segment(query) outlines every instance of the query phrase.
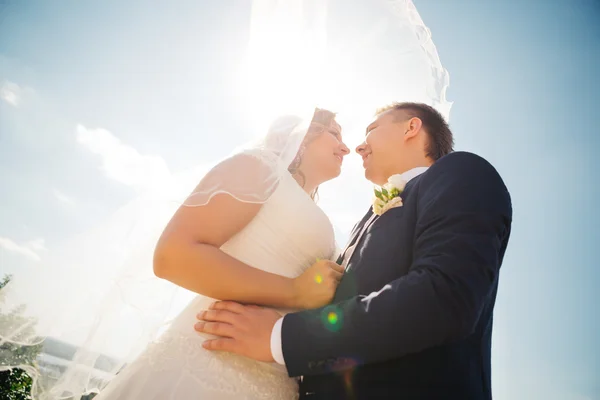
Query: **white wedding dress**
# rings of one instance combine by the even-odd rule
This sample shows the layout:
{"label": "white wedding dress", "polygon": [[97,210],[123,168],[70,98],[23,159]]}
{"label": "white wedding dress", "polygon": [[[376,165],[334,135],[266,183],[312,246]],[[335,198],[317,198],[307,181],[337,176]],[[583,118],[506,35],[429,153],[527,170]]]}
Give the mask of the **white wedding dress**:
{"label": "white wedding dress", "polygon": [[[201,345],[210,335],[197,333],[193,328],[198,311],[205,310],[215,300],[204,296],[197,296],[176,318],[168,330],[156,341],[150,344],[138,358],[121,371],[94,400],[171,399],[175,400],[198,399],[216,400],[271,399],[275,400],[294,399],[298,397],[297,380],[289,377],[285,368],[277,364],[259,362],[228,353],[206,351]],[[287,172],[272,195],[249,225],[223,245],[221,250],[253,267],[288,277],[296,277],[315,262],[317,258],[333,258],[335,250],[333,227],[324,213]],[[287,310],[277,310],[283,315]]]}

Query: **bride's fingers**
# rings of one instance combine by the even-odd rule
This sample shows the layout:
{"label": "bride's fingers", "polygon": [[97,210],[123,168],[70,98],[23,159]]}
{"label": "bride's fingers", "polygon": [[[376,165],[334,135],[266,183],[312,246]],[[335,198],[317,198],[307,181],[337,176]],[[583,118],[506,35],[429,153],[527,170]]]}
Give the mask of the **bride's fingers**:
{"label": "bride's fingers", "polygon": [[343,276],[343,273],[338,272],[334,270],[331,271],[331,275],[336,281],[340,282]]}
{"label": "bride's fingers", "polygon": [[335,271],[343,274],[345,271],[344,267],[336,263],[332,262],[331,263],[330,265],[329,265],[331,269]]}
{"label": "bride's fingers", "polygon": [[239,314],[244,312],[244,306],[238,303],[230,301],[218,301],[210,305],[209,309],[214,310],[227,310]]}
{"label": "bride's fingers", "polygon": [[194,327],[196,331],[215,335],[230,338],[234,337],[235,328],[231,325],[226,323],[214,322],[197,322]]}

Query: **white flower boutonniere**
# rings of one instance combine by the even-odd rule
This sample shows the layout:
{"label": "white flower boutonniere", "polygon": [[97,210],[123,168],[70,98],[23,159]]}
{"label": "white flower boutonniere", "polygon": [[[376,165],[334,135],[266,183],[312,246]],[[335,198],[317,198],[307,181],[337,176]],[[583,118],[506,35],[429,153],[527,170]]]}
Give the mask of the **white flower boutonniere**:
{"label": "white flower boutonniere", "polygon": [[403,205],[400,195],[405,188],[406,182],[399,173],[390,177],[387,183],[382,186],[380,190],[374,189],[375,196],[373,200],[373,212],[377,215],[381,215],[392,208],[399,207]]}

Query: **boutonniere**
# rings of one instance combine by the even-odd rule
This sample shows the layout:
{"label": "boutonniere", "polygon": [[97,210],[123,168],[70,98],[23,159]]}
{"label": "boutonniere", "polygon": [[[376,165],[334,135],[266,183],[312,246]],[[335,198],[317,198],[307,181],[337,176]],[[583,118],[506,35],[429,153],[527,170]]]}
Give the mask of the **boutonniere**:
{"label": "boutonniere", "polygon": [[377,215],[381,215],[392,208],[399,207],[403,205],[400,195],[405,188],[406,182],[399,173],[390,177],[387,183],[382,186],[379,191],[376,187],[374,191],[375,196],[373,200],[373,212]]}

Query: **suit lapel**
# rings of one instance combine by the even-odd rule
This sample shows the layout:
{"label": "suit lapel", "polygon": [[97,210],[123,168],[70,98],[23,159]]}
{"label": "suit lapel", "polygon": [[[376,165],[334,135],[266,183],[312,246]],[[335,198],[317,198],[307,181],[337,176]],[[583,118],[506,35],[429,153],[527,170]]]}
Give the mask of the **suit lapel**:
{"label": "suit lapel", "polygon": [[358,247],[361,239],[364,234],[368,229],[374,222],[379,217],[373,213],[368,213],[370,214],[369,218],[357,232],[355,239],[346,249],[342,255],[342,260],[341,265],[346,269],[355,251]]}
{"label": "suit lapel", "polygon": [[[352,234],[352,239],[349,241],[347,246],[337,259],[337,263],[343,266],[347,271],[347,267],[356,249],[359,247],[361,238],[371,225],[376,221],[378,216],[372,212],[372,208],[371,207],[359,224],[355,228]],[[408,182],[401,196],[404,202],[404,200],[411,187],[418,181],[422,174],[421,174]]]}
{"label": "suit lapel", "polygon": [[361,231],[363,226],[369,219],[372,214],[371,207],[363,217],[355,226],[351,233],[351,235],[347,245],[337,258],[336,263],[340,265],[343,263],[344,257],[348,250],[356,241],[357,237]]}
{"label": "suit lapel", "polygon": [[346,269],[356,249],[359,247],[361,239],[365,233],[373,223],[377,220],[379,216],[373,213],[369,219],[364,225],[357,237],[354,244],[349,250],[345,257],[343,264]]}

